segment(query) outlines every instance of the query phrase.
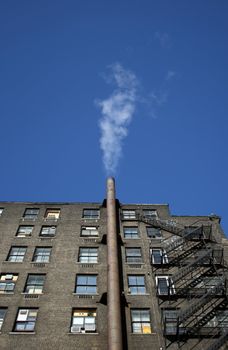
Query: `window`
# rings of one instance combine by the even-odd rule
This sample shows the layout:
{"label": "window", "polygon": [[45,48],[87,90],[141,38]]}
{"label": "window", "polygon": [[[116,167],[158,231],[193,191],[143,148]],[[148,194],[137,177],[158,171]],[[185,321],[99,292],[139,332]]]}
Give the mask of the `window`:
{"label": "window", "polygon": [[143,216],[147,218],[153,218],[151,219],[156,218],[157,218],[157,211],[154,209],[144,209],[143,212]]}
{"label": "window", "polygon": [[35,250],[34,254],[33,259],[34,262],[43,263],[48,263],[50,259],[51,249],[51,247],[36,247]]}
{"label": "window", "polygon": [[96,330],[96,310],[94,309],[75,309],[73,310],[71,328],[71,333],[88,333],[95,332]]}
{"label": "window", "polygon": [[27,247],[15,246],[13,247],[11,247],[7,260],[7,261],[14,262],[23,262]]}
{"label": "window", "polygon": [[83,226],[81,229],[81,236],[85,236],[96,237],[98,236],[98,229],[97,227],[93,227],[91,226],[87,227]]}
{"label": "window", "polygon": [[147,334],[151,333],[150,314],[149,310],[143,309],[132,309],[131,312],[132,328],[132,332],[135,333],[143,334]]}
{"label": "window", "polygon": [[76,278],[76,284],[75,293],[78,294],[96,294],[97,290],[97,276],[95,275],[77,275]]}
{"label": "window", "polygon": [[227,329],[228,327],[228,310],[218,310],[216,314],[216,316],[218,324],[217,326],[224,329],[224,328]]}
{"label": "window", "polygon": [[141,263],[142,261],[141,248],[126,248],[126,262],[129,263]]}
{"label": "window", "polygon": [[36,320],[38,311],[38,309],[26,309],[20,308],[18,311],[17,317],[16,320],[14,327],[14,331],[19,332],[33,332],[35,327]]}
{"label": "window", "polygon": [[163,309],[162,312],[163,320],[165,327],[165,334],[168,335],[173,335],[177,333],[177,323],[178,311],[175,309]]}
{"label": "window", "polygon": [[32,230],[33,230],[33,226],[19,226],[16,236],[19,237],[24,237],[22,238],[26,237],[31,236]]}
{"label": "window", "polygon": [[7,310],[7,308],[0,308],[0,332],[4,321],[4,320]]}
{"label": "window", "polygon": [[175,294],[175,290],[174,285],[171,278],[167,276],[158,276],[156,277],[157,293],[160,295],[170,295]]}
{"label": "window", "polygon": [[163,249],[159,249],[155,248],[157,249],[152,249],[150,250],[152,262],[154,264],[164,264],[168,263],[168,259],[166,254],[164,250]]}
{"label": "window", "polygon": [[29,220],[35,220],[37,217],[39,213],[39,209],[37,208],[27,208],[24,213],[23,218]]}
{"label": "window", "polygon": [[5,273],[0,275],[0,294],[11,293],[14,291],[15,285],[18,278],[18,274],[15,274]]}
{"label": "window", "polygon": [[60,215],[60,209],[47,209],[45,215],[45,219],[48,220],[58,220]]}
{"label": "window", "polygon": [[123,219],[136,219],[136,214],[135,210],[124,210],[122,211],[123,217]]}
{"label": "window", "polygon": [[79,248],[79,262],[84,263],[97,263],[98,261],[98,248]]}
{"label": "window", "polygon": [[56,232],[56,226],[42,226],[40,234],[41,237],[51,237],[55,236]]}
{"label": "window", "polygon": [[159,228],[150,227],[146,227],[147,232],[147,236],[150,238],[157,239],[161,239],[162,237],[162,236],[161,232]]}
{"label": "window", "polygon": [[0,217],[2,215],[4,208],[0,208]]}
{"label": "window", "polygon": [[124,227],[124,238],[129,239],[135,239],[139,238],[138,233],[138,228],[136,227]]}
{"label": "window", "polygon": [[146,293],[145,282],[145,277],[142,275],[129,275],[128,278],[128,283],[129,293],[132,294],[136,294],[141,295],[139,294],[144,294]]}
{"label": "window", "polygon": [[43,288],[44,284],[45,276],[44,274],[39,275],[37,274],[29,274],[27,279],[24,291],[24,293],[31,294],[40,294],[43,292]]}
{"label": "window", "polygon": [[83,218],[86,219],[98,219],[99,217],[99,209],[84,209],[83,212]]}

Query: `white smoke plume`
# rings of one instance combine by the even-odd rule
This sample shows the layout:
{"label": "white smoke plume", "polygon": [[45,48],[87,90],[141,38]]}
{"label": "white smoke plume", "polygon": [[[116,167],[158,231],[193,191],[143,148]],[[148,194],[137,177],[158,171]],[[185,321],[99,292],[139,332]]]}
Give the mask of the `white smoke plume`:
{"label": "white smoke plume", "polygon": [[100,142],[100,146],[103,153],[103,162],[107,175],[114,175],[116,171],[122,153],[123,139],[128,135],[128,127],[135,111],[137,95],[138,80],[133,72],[124,69],[122,65],[117,63],[110,66],[111,71],[111,75],[108,82],[115,82],[116,88],[108,98],[97,102],[98,105],[101,109],[102,116],[99,122],[101,133]]}

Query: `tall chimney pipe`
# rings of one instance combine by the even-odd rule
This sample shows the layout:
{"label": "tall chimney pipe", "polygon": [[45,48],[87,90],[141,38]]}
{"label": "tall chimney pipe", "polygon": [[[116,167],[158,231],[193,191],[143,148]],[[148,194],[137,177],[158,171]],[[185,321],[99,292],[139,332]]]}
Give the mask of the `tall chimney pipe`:
{"label": "tall chimney pipe", "polygon": [[120,285],[119,269],[117,232],[116,211],[115,184],[115,180],[110,176],[107,180],[107,237],[108,259],[108,350],[122,350],[122,338],[121,315]]}

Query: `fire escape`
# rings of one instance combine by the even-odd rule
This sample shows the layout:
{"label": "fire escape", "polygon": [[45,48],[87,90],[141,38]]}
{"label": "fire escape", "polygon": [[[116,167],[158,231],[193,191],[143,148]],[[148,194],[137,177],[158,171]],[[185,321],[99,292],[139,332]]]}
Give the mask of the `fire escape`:
{"label": "fire escape", "polygon": [[[177,306],[171,310],[168,308],[164,309],[163,321],[164,329],[164,335],[166,339],[166,346],[175,343],[184,342],[191,338],[195,338],[206,339],[204,350],[215,350],[219,349],[225,344],[228,337],[228,313],[227,305],[228,301],[227,284],[224,271],[223,249],[212,243],[212,231],[211,226],[202,225],[197,227],[183,227],[173,222],[166,221],[155,218],[150,218],[141,215],[137,218],[151,226],[164,230],[175,235],[162,241],[162,256],[156,268],[165,268],[168,273],[166,280],[161,278],[161,288],[157,285],[157,295],[164,301],[178,301]],[[221,313],[227,310],[227,314],[221,317]],[[151,264],[156,265],[155,261],[151,258]]]}

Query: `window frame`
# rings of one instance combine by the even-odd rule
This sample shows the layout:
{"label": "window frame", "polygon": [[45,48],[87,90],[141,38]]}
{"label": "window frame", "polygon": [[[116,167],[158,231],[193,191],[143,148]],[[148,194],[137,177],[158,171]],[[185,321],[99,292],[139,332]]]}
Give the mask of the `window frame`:
{"label": "window frame", "polygon": [[[150,309],[146,308],[132,308],[131,311],[131,327],[132,333],[137,334],[150,334],[152,333],[151,320],[151,314]],[[140,319],[136,321],[133,317],[133,314],[133,313],[137,313],[135,312],[139,313],[138,317],[136,316],[134,316]],[[143,320],[143,311],[144,313],[146,312],[148,313],[146,317],[149,320]],[[138,327],[140,327],[140,332],[135,331],[136,324],[138,324]]]}
{"label": "window frame", "polygon": [[[52,247],[50,246],[38,246],[36,247],[35,247],[33,256],[32,261],[34,263],[49,263],[50,261],[51,254],[52,250]],[[49,249],[49,252],[48,256],[47,254],[37,254],[37,251],[43,249]],[[40,257],[38,256],[44,257],[48,257],[48,258],[47,262],[46,260],[42,258],[41,261],[37,260],[36,261],[36,257]]]}
{"label": "window frame", "polygon": [[[128,285],[128,293],[131,295],[145,295],[146,293],[146,284],[145,275],[142,274],[138,275],[129,274],[127,275]],[[130,279],[133,278],[135,278],[135,283],[130,283]],[[139,280],[143,278],[143,283]],[[131,288],[136,290],[135,291],[135,292],[132,291]],[[140,290],[140,289],[142,289],[141,293]]]}
{"label": "window frame", "polygon": [[[125,250],[125,262],[129,264],[142,264],[143,262],[142,254],[142,250],[141,247],[126,247]],[[133,252],[133,250],[138,250],[140,253],[140,255],[130,255],[126,253],[129,253],[131,251]],[[133,261],[130,261],[131,260]]]}
{"label": "window frame", "polygon": [[[153,247],[155,248],[150,248],[151,263],[154,265],[163,265],[168,264],[168,257],[165,250],[162,248],[157,248]],[[159,251],[160,260],[159,262],[155,261],[156,259],[153,253],[153,251]]]}
{"label": "window frame", "polygon": [[[7,311],[8,311],[8,308],[6,307],[0,307],[0,333],[1,331],[3,326]],[[1,312],[3,313],[1,317]]]}
{"label": "window frame", "polygon": [[[98,247],[94,247],[88,246],[86,247],[79,247],[78,258],[78,262],[87,264],[91,264],[98,263]],[[82,250],[88,250],[88,254],[86,255],[82,255]],[[90,253],[90,250],[96,250],[96,254],[94,254]],[[80,259],[84,257],[86,259],[87,257],[87,261],[80,261],[82,260]],[[94,261],[92,261],[93,259],[94,257]]]}
{"label": "window frame", "polygon": [[[94,208],[84,208],[82,212],[82,217],[83,219],[96,220],[100,218],[100,209]],[[93,212],[97,212],[97,214],[95,215],[93,215]],[[85,214],[85,212],[90,212],[90,214]]]}
{"label": "window frame", "polygon": [[[154,226],[146,226],[146,230],[147,236],[149,239],[155,239],[159,240],[160,238],[160,241],[163,237],[161,231],[161,229],[153,227]],[[155,234],[151,234],[151,236],[148,232],[150,229],[155,232]],[[156,236],[156,231],[159,234],[157,235]],[[152,236],[153,235],[155,236]]]}
{"label": "window frame", "polygon": [[[141,212],[143,212],[143,216],[146,218],[151,219],[149,218],[153,219],[157,219],[158,217],[157,209],[150,209],[146,208]],[[151,214],[153,215],[149,214],[149,212],[154,213],[155,213],[155,215]]]}
{"label": "window frame", "polygon": [[[34,333],[36,323],[38,314],[39,308],[25,308],[27,307],[21,308],[22,307],[18,308],[18,309],[14,325],[13,330],[14,332],[21,333]],[[32,319],[28,319],[32,316],[28,315],[33,312],[33,313],[36,312],[35,319],[33,315]],[[29,324],[29,323],[33,325],[32,329],[26,329],[26,325],[27,327]],[[23,325],[24,323],[24,328],[22,329],[17,329],[18,324],[19,325]],[[21,316],[22,312],[23,310],[25,315],[24,314],[21,318],[23,319],[18,320],[19,316]]]}
{"label": "window frame", "polygon": [[[1,273],[0,276],[0,295],[7,294],[13,294],[19,275],[18,273]],[[3,289],[1,289],[1,285],[5,285],[5,288]],[[12,288],[8,288],[6,287],[10,285],[14,287]],[[1,278],[5,276],[5,279],[3,279]],[[10,277],[11,276],[13,277]],[[9,278],[6,278],[7,277]]]}
{"label": "window frame", "polygon": [[[35,274],[32,273],[28,274],[24,288],[24,294],[37,295],[43,294],[44,285],[46,276],[46,274]],[[29,279],[32,277],[30,276],[36,276],[38,277],[42,276],[43,278],[43,282],[42,284],[29,282]],[[37,293],[36,288],[40,286],[42,287],[40,292],[38,292]],[[28,288],[32,287],[33,287],[33,292],[30,292],[30,289],[27,292],[27,288]]]}
{"label": "window frame", "polygon": [[[72,311],[71,321],[71,325],[70,329],[71,333],[76,333],[80,334],[85,333],[85,334],[90,333],[96,333],[97,331],[97,309],[95,308],[82,308],[78,307],[80,308],[73,308]],[[93,329],[88,329],[88,324],[94,325]],[[77,320],[75,319],[81,319],[81,321],[77,323],[73,321]],[[73,327],[76,328],[78,327],[78,331],[73,331]],[[78,313],[80,315],[75,316],[74,317],[74,313]],[[93,319],[94,322],[90,322],[87,321],[90,319],[90,321]],[[87,324],[87,328],[86,330],[86,326]]]}
{"label": "window frame", "polygon": [[[94,226],[83,226],[85,225],[81,226],[80,236],[83,237],[98,237],[99,235],[98,227]],[[84,231],[94,232],[93,231],[97,232],[97,234],[83,234]]]}
{"label": "window frame", "polygon": [[52,220],[56,221],[59,220],[61,212],[61,209],[59,208],[47,208],[45,212],[45,213],[44,217],[46,221],[50,221]]}
{"label": "window frame", "polygon": [[136,218],[136,209],[122,209],[122,216],[124,220],[135,220]]}
{"label": "window frame", "polygon": [[[11,246],[7,257],[6,261],[14,263],[22,263],[24,260],[26,254],[27,248],[27,246]],[[23,249],[24,251],[24,253],[22,254],[12,254],[12,251],[17,248],[19,249],[19,253],[20,253],[20,249]],[[12,257],[16,257],[16,259],[16,260],[11,260]],[[17,259],[18,257],[22,257],[19,259]]]}
{"label": "window frame", "polygon": [[[74,293],[78,295],[96,295],[97,293],[97,279],[98,275],[96,274],[82,274],[80,273],[76,275],[75,284],[75,289]],[[89,282],[90,277],[95,278],[95,284],[91,282]],[[79,278],[84,279],[86,283],[78,282]],[[85,291],[77,291],[78,288],[85,288]],[[91,288],[91,291],[87,291]],[[92,289],[93,287],[94,289],[93,291]]]}
{"label": "window frame", "polygon": [[[176,292],[174,284],[172,280],[171,276],[165,275],[157,275],[156,277],[155,275],[155,279],[157,290],[157,295],[162,296],[167,296],[176,294]],[[159,287],[159,279],[164,279],[166,280],[166,284],[167,292],[163,290],[162,292],[160,285]]]}
{"label": "window frame", "polygon": [[[124,226],[123,229],[124,238],[127,239],[139,239],[139,230],[137,226]],[[128,229],[129,231],[132,230],[132,232],[127,233],[127,234],[126,236],[126,232]],[[135,229],[135,233],[133,232]],[[129,236],[129,237],[127,236],[128,234]]]}
{"label": "window frame", "polygon": [[[33,221],[36,220],[39,214],[40,210],[40,208],[26,208],[23,215],[23,219],[25,220],[29,220]],[[28,211],[35,211],[36,213],[27,214]]]}
{"label": "window frame", "polygon": [[[57,226],[53,225],[42,225],[39,235],[39,236],[43,238],[50,237],[55,237],[56,235]],[[45,234],[42,233],[45,228],[46,230],[46,228],[50,229],[50,230],[47,231],[51,231],[51,228],[52,229],[55,228],[54,233],[54,234],[49,233]]]}
{"label": "window frame", "polygon": [[[16,237],[20,238],[24,238],[31,237],[34,227],[34,225],[19,225],[18,229],[16,233]],[[26,229],[24,231],[24,235],[22,230],[22,232],[19,231],[23,228],[29,228],[32,230],[30,232],[26,233]]]}

